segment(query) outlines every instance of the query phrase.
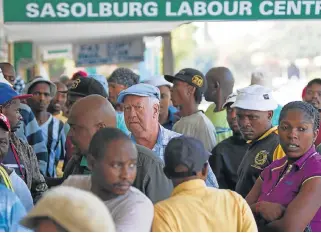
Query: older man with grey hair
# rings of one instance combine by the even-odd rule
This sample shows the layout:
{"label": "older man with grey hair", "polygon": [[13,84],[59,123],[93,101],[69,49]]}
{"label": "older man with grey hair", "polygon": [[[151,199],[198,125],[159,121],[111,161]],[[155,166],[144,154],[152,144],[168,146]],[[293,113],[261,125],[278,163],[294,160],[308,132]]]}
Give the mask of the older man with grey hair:
{"label": "older man with grey hair", "polygon": [[[171,139],[182,135],[175,132],[164,128],[163,126],[159,124],[160,100],[160,92],[157,87],[147,84],[140,84],[134,85],[120,93],[118,97],[118,103],[123,103],[125,120],[127,126],[131,133],[130,136],[135,143],[145,146],[153,151],[164,161],[164,152],[167,145]],[[215,176],[211,169],[206,183],[210,186],[217,187],[218,185]]]}

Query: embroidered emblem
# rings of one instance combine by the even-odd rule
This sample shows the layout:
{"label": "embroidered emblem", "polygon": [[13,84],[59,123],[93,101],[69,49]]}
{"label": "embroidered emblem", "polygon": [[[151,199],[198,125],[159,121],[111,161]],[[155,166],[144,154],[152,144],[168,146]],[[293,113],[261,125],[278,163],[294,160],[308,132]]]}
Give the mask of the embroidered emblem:
{"label": "embroidered emblem", "polygon": [[202,77],[198,75],[196,75],[192,77],[192,83],[199,87],[202,87],[203,86],[203,82],[204,82]]}
{"label": "embroidered emblem", "polygon": [[76,79],[73,83],[71,87],[71,89],[73,89],[77,88],[77,87],[81,81],[80,79]]}

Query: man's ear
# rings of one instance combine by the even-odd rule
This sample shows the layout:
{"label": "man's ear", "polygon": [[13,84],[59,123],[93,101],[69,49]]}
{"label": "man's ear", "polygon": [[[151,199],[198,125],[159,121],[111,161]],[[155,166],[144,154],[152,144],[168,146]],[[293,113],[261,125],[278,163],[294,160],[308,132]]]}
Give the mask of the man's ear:
{"label": "man's ear", "polygon": [[190,85],[188,85],[187,90],[188,95],[194,95],[195,91],[196,91],[196,87],[194,87]]}
{"label": "man's ear", "polygon": [[97,131],[103,128],[106,128],[107,127],[105,123],[101,122],[99,123],[95,126],[99,129]]}
{"label": "man's ear", "polygon": [[95,167],[96,162],[95,164],[96,161],[95,158],[90,154],[88,154],[87,157],[87,161],[89,170],[92,171]]}
{"label": "man's ear", "polygon": [[160,105],[158,104],[154,104],[153,107],[153,116],[154,118],[158,116],[160,111]]}
{"label": "man's ear", "polygon": [[268,111],[268,119],[271,120],[272,120],[273,116],[273,111]]}

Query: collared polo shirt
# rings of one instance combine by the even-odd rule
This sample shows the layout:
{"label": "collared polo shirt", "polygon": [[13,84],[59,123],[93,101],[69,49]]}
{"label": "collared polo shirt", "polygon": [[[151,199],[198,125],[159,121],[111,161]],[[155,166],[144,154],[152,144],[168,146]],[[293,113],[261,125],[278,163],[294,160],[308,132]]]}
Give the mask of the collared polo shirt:
{"label": "collared polo shirt", "polygon": [[[261,193],[259,197],[258,201],[264,201],[276,203],[283,205],[285,208],[293,201],[300,191],[301,187],[305,184],[306,181],[316,178],[321,178],[321,155],[317,153],[313,145],[301,158],[291,165],[289,165],[286,157],[283,158],[274,162],[269,166],[261,173],[260,177],[263,181],[261,189]],[[321,231],[321,209],[319,209],[309,225],[306,228],[310,231],[317,232]]]}
{"label": "collared polo shirt", "polygon": [[245,198],[254,185],[261,172],[275,160],[282,158],[285,155],[279,143],[279,137],[277,127],[272,127],[258,139],[254,141],[249,141],[249,147],[238,169],[238,179],[235,190]]}
{"label": "collared polo shirt", "polygon": [[235,192],[228,190],[222,190],[206,187],[205,182],[199,178],[182,183],[175,188],[170,198],[164,201],[157,203],[154,208],[155,211],[152,229],[153,232],[244,232],[257,231],[255,220],[249,206],[243,198]]}

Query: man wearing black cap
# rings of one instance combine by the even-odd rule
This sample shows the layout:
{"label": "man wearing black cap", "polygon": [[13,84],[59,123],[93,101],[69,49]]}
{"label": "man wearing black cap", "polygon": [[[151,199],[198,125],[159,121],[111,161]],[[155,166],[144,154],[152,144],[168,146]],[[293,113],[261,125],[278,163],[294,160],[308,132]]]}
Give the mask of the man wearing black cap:
{"label": "man wearing black cap", "polygon": [[80,77],[79,78],[75,80],[69,89],[67,93],[67,99],[66,106],[68,114],[73,104],[78,100],[82,98],[93,94],[97,94],[103,96],[104,98],[108,98],[108,95],[102,84],[98,81],[92,78],[88,78]]}
{"label": "man wearing black cap", "polygon": [[175,187],[170,198],[155,205],[154,219],[152,229],[153,232],[217,232],[215,231],[240,232],[257,231],[256,223],[250,208],[246,202],[241,196],[234,192],[229,190],[222,190],[206,187],[204,180],[208,172],[208,165],[207,161],[210,154],[199,140],[190,137],[182,136],[171,140],[166,148],[164,157],[165,163],[164,171],[167,177],[172,180],[174,187]]}
{"label": "man wearing black cap", "polygon": [[202,111],[198,110],[198,107],[201,102],[203,94],[205,93],[207,87],[207,83],[205,78],[203,74],[199,71],[194,69],[187,68],[182,70],[177,74],[175,76],[165,75],[165,79],[170,82],[174,84],[172,90],[172,101],[174,106],[178,108],[181,118],[173,127],[173,131],[180,133],[184,135],[193,137],[198,139],[203,143],[205,147],[208,151],[212,151],[212,150],[216,144],[216,132],[215,128],[209,119],[205,115]]}

